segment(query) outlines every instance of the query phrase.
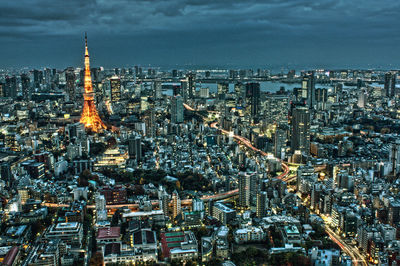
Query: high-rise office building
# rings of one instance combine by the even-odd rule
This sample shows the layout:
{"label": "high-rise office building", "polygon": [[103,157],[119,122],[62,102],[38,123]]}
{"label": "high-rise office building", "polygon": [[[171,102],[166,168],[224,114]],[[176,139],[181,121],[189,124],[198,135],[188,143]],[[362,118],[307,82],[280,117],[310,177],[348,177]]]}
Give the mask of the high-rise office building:
{"label": "high-rise office building", "polygon": [[16,98],[17,94],[17,81],[15,76],[7,76],[5,79],[5,97],[14,98],[12,99]]}
{"label": "high-rise office building", "polygon": [[200,89],[200,97],[203,98],[209,98],[209,88],[207,87],[203,87],[201,88]]}
{"label": "high-rise office building", "polygon": [[153,82],[153,86],[154,98],[157,99],[161,99],[162,97],[162,86],[161,81],[157,80]]}
{"label": "high-rise office building", "polygon": [[97,83],[101,81],[100,74],[100,68],[94,67],[96,68],[91,68],[91,72],[92,80],[93,83]]}
{"label": "high-rise office building", "polygon": [[286,140],[286,130],[285,130],[281,127],[278,126],[275,131],[274,138],[274,156],[277,158],[282,159],[283,152],[281,151],[285,148]]}
{"label": "high-rise office building", "polygon": [[21,79],[22,95],[24,100],[29,100],[30,96],[30,79],[28,75],[27,74],[23,74],[21,75]]}
{"label": "high-rise office building", "polygon": [[44,71],[44,82],[45,84],[49,84],[52,80],[53,76],[52,71],[53,70],[49,68],[45,68]]}
{"label": "high-rise office building", "polygon": [[314,73],[312,72],[304,75],[302,80],[301,87],[301,99],[304,101],[306,101],[308,107],[310,108],[314,108],[315,104],[315,82]]}
{"label": "high-rise office building", "polygon": [[154,108],[152,108],[146,112],[145,120],[146,130],[146,136],[151,137],[155,137],[156,135],[157,130],[156,125],[156,121],[155,112]]}
{"label": "high-rise office building", "polygon": [[242,172],[239,175],[239,206],[244,208],[249,207],[250,207],[250,175],[246,173]]}
{"label": "high-rise office building", "polygon": [[137,162],[141,161],[142,157],[142,153],[141,138],[140,136],[135,136],[133,135],[129,137],[128,142],[128,153],[130,158],[132,159],[136,159]]}
{"label": "high-rise office building", "polygon": [[395,89],[396,81],[396,73],[392,72],[387,72],[384,77],[384,89],[386,93],[386,96],[392,98],[396,95],[396,87]]}
{"label": "high-rise office building", "polygon": [[224,95],[228,94],[229,90],[229,83],[227,82],[218,82],[217,85],[217,91],[218,95]]}
{"label": "high-rise office building", "polygon": [[399,223],[400,221],[400,201],[396,200],[394,200],[389,203],[389,204],[388,218],[389,224],[393,226]]}
{"label": "high-rise office building", "polygon": [[194,96],[196,89],[196,77],[194,73],[191,72],[187,74],[185,79],[181,81],[181,92],[183,99],[184,102],[187,102],[188,99],[192,99]]}
{"label": "high-rise office building", "polygon": [[114,103],[119,102],[121,98],[121,82],[119,77],[115,76],[111,77],[113,78],[110,78],[111,97],[111,102]]}
{"label": "high-rise office building", "polygon": [[324,110],[326,109],[326,105],[328,96],[328,90],[325,88],[318,88],[316,89],[315,90],[315,100],[314,107],[319,110]]}
{"label": "high-rise office building", "polygon": [[398,139],[397,141],[392,143],[389,152],[389,162],[391,162],[392,166],[392,172],[393,176],[396,176],[399,171],[400,167],[400,142]]}
{"label": "high-rise office building", "polygon": [[235,83],[234,88],[235,93],[238,98],[245,98],[246,91],[245,88],[244,84],[240,82],[236,82],[238,83]]}
{"label": "high-rise office building", "polygon": [[253,118],[258,115],[260,102],[260,84],[258,83],[246,83],[246,97],[250,99],[251,115]]}
{"label": "high-rise office building", "polygon": [[1,180],[5,181],[8,186],[13,180],[13,177],[11,169],[11,165],[9,163],[5,162],[2,162],[0,166],[0,172]]}
{"label": "high-rise office building", "polygon": [[69,96],[69,100],[71,101],[75,101],[76,99],[76,95],[75,82],[76,78],[75,76],[74,69],[71,67],[65,70],[66,88],[66,90]]}
{"label": "high-rise office building", "polygon": [[362,90],[357,93],[359,93],[358,97],[357,106],[360,108],[364,108],[367,102],[367,93],[363,90]]}
{"label": "high-rise office building", "polygon": [[196,91],[196,75],[193,73],[189,73],[188,75],[187,73],[188,89],[188,95],[191,100],[194,96]]}
{"label": "high-rise office building", "polygon": [[182,123],[184,119],[184,110],[182,97],[178,95],[179,96],[176,96],[172,97],[171,108],[171,122],[174,123]]}
{"label": "high-rise office building", "polygon": [[34,88],[40,88],[41,83],[42,85],[43,79],[43,72],[35,69],[34,71],[33,69],[33,74],[34,80],[33,82]]}
{"label": "high-rise office building", "polygon": [[5,83],[1,83],[0,81],[0,97],[5,97]]}
{"label": "high-rise office building", "polygon": [[299,150],[308,154],[310,149],[310,113],[307,107],[298,106],[293,109],[291,125],[292,126],[291,143],[291,148],[292,152]]}

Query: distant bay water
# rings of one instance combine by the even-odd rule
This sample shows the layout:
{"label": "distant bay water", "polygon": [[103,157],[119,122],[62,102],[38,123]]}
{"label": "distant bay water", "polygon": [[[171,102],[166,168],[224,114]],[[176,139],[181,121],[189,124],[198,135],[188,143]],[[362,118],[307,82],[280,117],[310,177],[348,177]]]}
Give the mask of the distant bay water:
{"label": "distant bay water", "polygon": [[[280,90],[282,86],[285,90],[289,90],[291,91],[296,87],[301,87],[300,83],[287,83],[268,81],[261,81],[260,84],[261,91],[266,92],[274,93]],[[217,83],[196,83],[197,90],[198,89],[208,87],[211,94],[212,93],[216,93],[217,91]],[[171,96],[173,92],[172,91],[171,89],[165,89],[163,93]],[[229,90],[230,92],[234,91],[234,83],[230,83],[229,86]],[[179,83],[164,83],[164,85],[175,85],[179,86],[181,84]]]}
{"label": "distant bay water", "polygon": [[[266,92],[274,93],[278,91],[283,87],[287,91],[293,91],[293,89],[301,87],[301,83],[286,83],[274,81],[261,81],[260,84],[261,91]],[[208,87],[211,94],[217,92],[217,83],[196,83],[197,91],[198,89]],[[326,89],[332,88],[332,85],[328,85],[316,84],[316,88],[328,88]],[[164,89],[163,94],[172,96],[173,93],[171,89]],[[383,84],[375,83],[370,83],[369,86],[378,87],[383,87]],[[229,90],[230,92],[234,91],[234,83],[229,83]],[[162,83],[164,84],[180,86],[180,83]],[[343,88],[354,88],[354,86],[348,86],[344,85]],[[400,85],[396,84],[396,87],[400,87]]]}

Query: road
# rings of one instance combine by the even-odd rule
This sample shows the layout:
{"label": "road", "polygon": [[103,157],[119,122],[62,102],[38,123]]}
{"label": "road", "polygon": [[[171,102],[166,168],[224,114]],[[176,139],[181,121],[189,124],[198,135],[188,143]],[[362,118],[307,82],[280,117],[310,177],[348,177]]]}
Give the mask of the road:
{"label": "road", "polygon": [[358,249],[354,247],[349,245],[328,226],[325,226],[325,230],[326,232],[332,240],[333,241],[344,251],[352,258],[352,261],[354,265],[359,265],[359,264],[367,266],[368,264],[364,256],[363,256],[359,253]]}
{"label": "road", "polygon": [[[229,198],[238,195],[238,189],[212,195],[206,195],[200,198],[202,199],[202,200],[206,202],[210,200],[221,200]],[[127,207],[128,208],[138,208],[139,206],[138,204],[134,203],[130,204],[128,203],[126,204],[110,205],[106,205],[107,210],[108,209],[114,209]],[[69,207],[70,205],[69,204],[65,204],[51,203],[44,202],[41,204],[47,207],[56,208]],[[188,206],[192,204],[192,199],[184,199],[180,201],[183,206]],[[157,206],[160,202],[157,200],[152,200],[152,205]],[[95,205],[87,205],[87,208],[91,209],[95,209]]]}
{"label": "road", "polygon": [[[253,146],[249,140],[248,139],[238,135],[233,135],[232,137],[247,147],[251,149],[256,152],[257,152],[263,156],[267,156],[269,155],[265,152],[260,150]],[[281,162],[283,170],[283,173],[279,174],[281,175],[276,176],[276,178],[281,179],[284,181],[285,181],[289,180],[287,179],[290,171],[289,168],[289,166],[283,161],[277,158],[274,158]],[[232,133],[228,131],[217,127],[217,122],[215,122],[210,125],[210,126],[216,129],[218,129],[223,133],[229,135]]]}
{"label": "road", "polygon": [[[263,156],[267,156],[269,155],[265,152],[258,149],[251,144],[250,140],[241,136],[237,135],[233,135],[233,138],[254,151],[259,153]],[[283,170],[283,171],[284,172],[275,178],[281,179],[284,181],[289,181],[288,177],[290,170],[289,171],[289,166],[283,161],[277,158],[276,159],[281,162]],[[228,131],[217,127],[217,122],[213,122],[210,126],[216,129],[218,129],[223,133],[229,135],[232,133]],[[183,104],[184,106],[187,110],[192,111],[196,111],[194,108],[184,103]]]}
{"label": "road", "polygon": [[[331,229],[327,225],[325,231],[333,241],[344,251],[349,254],[353,261],[354,265],[359,265],[359,262],[362,265],[368,265],[367,260],[366,262],[365,257],[360,254],[357,248],[351,246],[344,242],[344,240],[339,236]],[[249,140],[241,136],[233,135],[234,138],[241,143],[254,151],[259,153],[263,156],[268,156],[265,152],[260,150],[253,146]],[[288,181],[293,180],[294,177],[290,177],[289,174],[290,170],[288,165],[284,162],[278,159],[282,163],[282,167],[284,170],[282,174],[276,177],[283,180]],[[217,127],[217,122],[213,122],[210,126],[216,129],[219,129],[222,133],[227,134],[232,134],[228,131]],[[184,103],[185,108],[189,110],[194,111],[194,109]]]}

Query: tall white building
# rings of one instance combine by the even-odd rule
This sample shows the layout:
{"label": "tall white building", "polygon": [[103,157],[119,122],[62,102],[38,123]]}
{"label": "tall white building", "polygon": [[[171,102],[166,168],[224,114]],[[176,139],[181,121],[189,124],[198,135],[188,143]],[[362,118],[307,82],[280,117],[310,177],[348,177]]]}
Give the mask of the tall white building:
{"label": "tall white building", "polygon": [[104,195],[100,194],[101,193],[96,193],[95,198],[95,203],[97,220],[100,221],[108,220],[107,219],[106,201]]}
{"label": "tall white building", "polygon": [[181,209],[181,201],[178,192],[176,190],[172,193],[173,207],[173,218],[175,218],[180,214],[182,210]]}

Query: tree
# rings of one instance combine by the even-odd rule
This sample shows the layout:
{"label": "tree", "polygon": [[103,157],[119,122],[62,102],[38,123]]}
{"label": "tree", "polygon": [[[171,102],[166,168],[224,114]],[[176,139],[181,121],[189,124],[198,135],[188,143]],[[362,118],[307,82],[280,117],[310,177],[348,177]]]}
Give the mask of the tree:
{"label": "tree", "polygon": [[92,266],[102,266],[104,264],[103,257],[101,252],[98,252],[94,253],[94,254],[90,260],[89,265]]}
{"label": "tree", "polygon": [[35,222],[31,224],[31,236],[30,240],[33,241],[36,239],[37,234],[41,233],[45,228],[45,227],[41,221],[39,220],[35,221]]}
{"label": "tree", "polygon": [[106,149],[106,144],[99,142],[97,143],[91,143],[90,146],[90,154],[96,156],[102,154],[103,154]]}
{"label": "tree", "polygon": [[206,227],[205,226],[201,226],[203,227],[198,228],[196,234],[197,239],[201,240],[201,238],[208,235],[208,231]]}
{"label": "tree", "polygon": [[119,223],[119,218],[120,220],[121,212],[119,208],[114,214],[112,217],[111,226],[117,226]]}
{"label": "tree", "polygon": [[142,185],[136,185],[135,184],[133,193],[136,195],[144,195],[145,193],[145,191]]}
{"label": "tree", "polygon": [[178,182],[177,180],[175,184],[177,189],[180,190],[181,189],[181,185],[179,179]]}

